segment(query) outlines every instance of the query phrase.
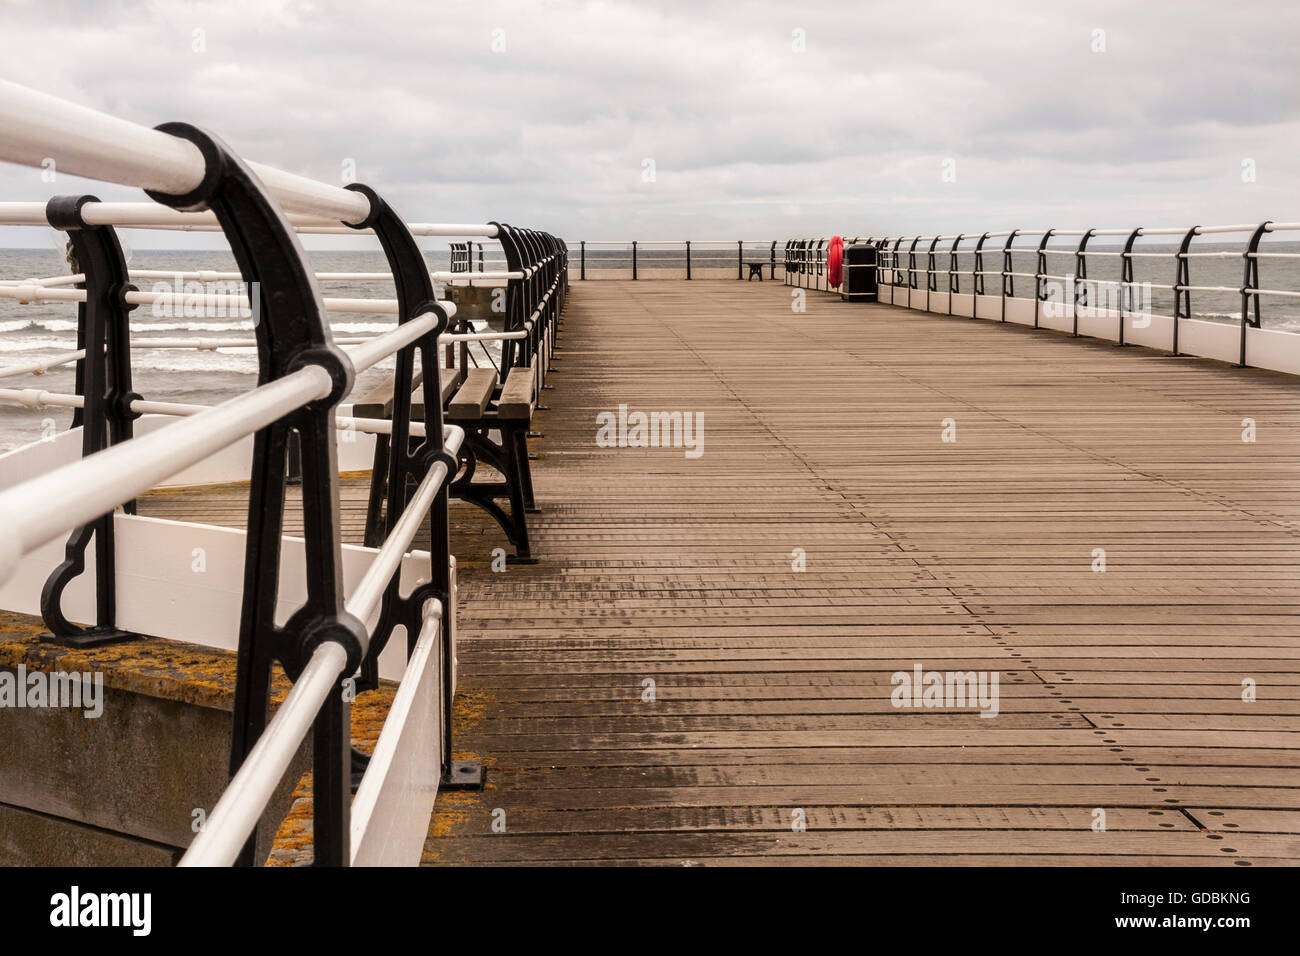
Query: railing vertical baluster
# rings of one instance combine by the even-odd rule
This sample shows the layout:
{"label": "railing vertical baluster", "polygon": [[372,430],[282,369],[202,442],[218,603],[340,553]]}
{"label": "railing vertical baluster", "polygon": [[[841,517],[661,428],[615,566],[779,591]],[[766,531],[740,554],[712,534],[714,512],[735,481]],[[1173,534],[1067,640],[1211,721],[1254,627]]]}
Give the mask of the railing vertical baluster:
{"label": "railing vertical baluster", "polygon": [[1089,302],[1086,285],[1087,274],[1086,257],[1086,250],[1089,239],[1097,232],[1094,228],[1088,228],[1081,238],[1075,253],[1074,289],[1072,306],[1073,316],[1073,336],[1078,337],[1079,317],[1080,305],[1087,306]]}
{"label": "railing vertical baluster", "polygon": [[685,245],[686,271],[686,279],[689,280],[692,278],[691,258],[691,240],[686,240]]}
{"label": "railing vertical baluster", "polygon": [[[348,801],[332,798],[350,785],[349,705],[341,696],[342,679],[359,668],[368,639],[365,626],[344,609],[334,408],[353,385],[353,366],[347,355],[333,344],[319,292],[295,233],[256,175],[219,140],[187,124],[167,124],[158,129],[194,143],[204,158],[208,174],[193,193],[175,196],[146,191],[154,200],[180,210],[204,204],[216,214],[246,282],[258,318],[254,324],[259,352],[259,385],[281,379],[307,363],[323,367],[334,384],[329,395],[258,431],[254,436],[230,766],[233,776],[267,726],[272,665],[277,660],[294,679],[319,644],[332,640],[347,652],[346,666],[337,677],[334,705],[322,709],[315,719],[314,786],[325,795],[312,831],[316,856],[324,862],[349,862]],[[302,508],[307,599],[282,627],[276,623],[285,496],[286,444],[290,429],[301,435],[303,463]],[[240,853],[239,862],[250,866],[258,856],[255,830]]]}
{"label": "railing vertical baluster", "polygon": [[[83,397],[83,406],[74,412],[71,428],[82,427],[81,448],[83,458],[131,438],[134,414],[130,409],[131,399],[140,397],[132,391],[128,321],[134,306],[126,304],[124,294],[136,288],[129,284],[127,266],[116,231],[112,226],[88,226],[80,216],[83,205],[98,200],[92,196],[66,196],[52,198],[45,207],[48,223],[67,234],[75,272],[82,272],[86,300],[78,306],[77,349],[85,354],[76,364],[75,392]],[[115,521],[111,512],[73,531],[65,544],[63,560],[44,583],[40,599],[41,614],[53,642],[74,647],[90,647],[135,636],[116,627]],[[95,624],[86,628],[71,623],[62,612],[62,600],[66,586],[85,569],[85,552],[93,537],[95,548],[96,601]],[[128,515],[135,512],[134,501],[123,506]]]}
{"label": "railing vertical baluster", "polygon": [[[1041,302],[1046,300],[1046,292],[1044,278],[1047,271],[1046,252],[1046,247],[1055,230],[1050,228],[1044,232],[1038,247],[1035,272],[1034,305],[1035,312],[1033,326],[1036,329],[1040,327]],[[1064,305],[1064,290],[1062,296],[1062,308]]]}
{"label": "railing vertical baluster", "polygon": [[1174,307],[1172,345],[1171,351],[1174,356],[1180,355],[1179,346],[1180,318],[1191,318],[1190,291],[1190,275],[1188,253],[1192,240],[1199,232],[1201,226],[1193,226],[1183,237],[1176,258],[1176,277],[1174,283]]}
{"label": "railing vertical baluster", "polygon": [[637,262],[637,241],[633,240],[631,244],[632,248],[632,279],[636,281],[638,277]]}
{"label": "railing vertical baluster", "polygon": [[926,270],[927,274],[926,303],[926,311],[929,311],[931,302],[931,292],[937,291],[937,280],[935,272],[935,248],[939,238],[937,234],[932,240],[928,249]]}
{"label": "railing vertical baluster", "polygon": [[1134,278],[1132,250],[1136,240],[1142,233],[1142,227],[1132,229],[1128,236],[1120,256],[1121,262],[1118,344],[1122,346],[1125,342],[1125,327],[1126,313],[1131,312]]}
{"label": "railing vertical baluster", "polygon": [[1006,322],[1006,311],[1007,299],[1014,297],[1014,277],[1010,273],[1014,272],[1013,259],[1011,249],[1015,239],[1019,234],[1020,230],[1012,230],[1007,239],[1003,249],[1002,285],[1001,300],[1001,322]]}
{"label": "railing vertical baluster", "polygon": [[586,240],[580,242],[580,279],[585,281],[586,277],[585,250],[586,245]]}
{"label": "railing vertical baluster", "polygon": [[1258,247],[1263,235],[1268,231],[1272,221],[1265,221],[1259,225],[1251,235],[1243,254],[1244,264],[1241,294],[1241,317],[1239,366],[1245,368],[1247,355],[1247,325],[1262,328],[1259,296],[1257,292],[1253,292],[1254,304],[1254,319],[1250,320],[1250,302],[1252,291],[1259,289]]}
{"label": "railing vertical baluster", "polygon": [[743,280],[743,240],[737,241],[738,253],[738,269],[737,280]]}
{"label": "railing vertical baluster", "polygon": [[949,284],[949,314],[953,311],[952,295],[960,294],[960,280],[957,250],[964,236],[959,233],[955,238],[949,251],[949,264],[948,268]]}

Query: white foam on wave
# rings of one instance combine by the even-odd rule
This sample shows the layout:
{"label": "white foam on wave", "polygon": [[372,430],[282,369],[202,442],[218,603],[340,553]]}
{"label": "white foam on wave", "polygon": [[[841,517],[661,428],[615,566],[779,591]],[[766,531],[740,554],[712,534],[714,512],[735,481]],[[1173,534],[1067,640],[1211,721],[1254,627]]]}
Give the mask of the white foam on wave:
{"label": "white foam on wave", "polygon": [[[215,321],[201,322],[133,321],[131,325],[132,333],[165,332],[251,332],[253,328],[251,321],[228,322]],[[31,331],[38,332],[75,332],[79,324],[74,320],[46,319],[34,319],[0,322],[0,333]],[[336,333],[379,333],[395,328],[395,322],[369,322],[332,322],[329,327]]]}

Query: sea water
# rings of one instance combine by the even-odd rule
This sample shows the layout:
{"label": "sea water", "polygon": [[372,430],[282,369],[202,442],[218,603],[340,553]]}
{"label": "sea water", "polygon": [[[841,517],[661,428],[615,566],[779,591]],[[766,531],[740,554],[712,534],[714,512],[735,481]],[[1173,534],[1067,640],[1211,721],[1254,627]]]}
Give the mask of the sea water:
{"label": "sea water", "polygon": [[[257,364],[254,350],[149,349],[149,338],[252,337],[251,320],[231,315],[176,317],[144,304],[131,313],[133,390],[152,400],[213,404],[245,391],[255,384]],[[0,367],[32,361],[76,348],[76,304],[55,301],[28,305],[0,298]],[[60,431],[71,421],[72,409],[52,408],[38,410],[0,404],[0,451],[39,439],[52,422]],[[134,250],[129,253],[132,270],[238,271],[229,253],[216,251]],[[1232,258],[1195,258],[1190,261],[1191,285],[1241,287],[1243,237],[1239,242],[1196,241],[1194,252],[1234,252]],[[52,277],[69,271],[61,249],[52,244],[46,249],[0,250],[0,278]],[[1175,276],[1174,244],[1141,241],[1134,250],[1159,256],[1134,258],[1134,282],[1171,286]],[[310,251],[311,268],[319,272],[388,272],[383,254],[377,251]],[[1233,323],[1240,320],[1240,297],[1237,293],[1192,292],[1192,311],[1195,318]],[[395,319],[387,315],[326,313],[335,336],[373,335],[393,327]],[[1300,333],[1300,298],[1262,297],[1263,327]],[[1300,259],[1261,259],[1260,288],[1300,291]],[[65,365],[39,376],[28,375],[0,380],[0,387],[74,392],[74,367]],[[369,281],[321,281],[322,294],[331,297],[394,298],[391,279]],[[683,247],[649,247],[638,250],[638,261],[657,276],[685,270]],[[587,249],[588,275],[599,276],[603,269],[630,269],[630,248]],[[692,250],[693,267],[729,268],[738,253],[717,248]],[[1088,278],[1117,280],[1121,261],[1111,254],[1087,257]],[[361,392],[382,380],[393,368],[391,358],[361,375],[356,388]],[[1046,272],[1057,276],[1075,272],[1073,255],[1048,255]],[[1035,251],[1017,249],[1013,254],[1014,272],[1033,273],[1038,269]],[[957,258],[962,292],[969,292],[974,255],[964,250]],[[1154,287],[1150,311],[1172,315],[1172,292]],[[985,270],[1001,270],[1000,240],[991,240],[983,260]],[[1300,253],[1300,243],[1269,238],[1260,251]],[[771,245],[747,243],[742,256],[748,261],[769,258]],[[431,271],[448,269],[447,250],[426,251]],[[1013,291],[1017,297],[1033,297],[1034,279],[1016,276]],[[936,249],[936,269],[947,269],[948,255],[941,242]],[[499,250],[488,250],[486,268],[502,268]],[[925,269],[928,242],[918,243],[917,269]],[[149,292],[157,281],[171,288],[173,281],[142,279],[135,284]],[[1120,247],[1095,240],[1089,249],[1115,253]],[[987,293],[998,293],[1000,277],[986,276]],[[476,345],[477,363],[486,365],[490,358]],[[778,281],[784,242],[777,243]],[[499,348],[490,347],[491,360],[499,360]],[[576,270],[577,244],[569,250]],[[946,289],[947,275],[939,275],[940,289]],[[1048,248],[1074,248],[1055,241]]]}

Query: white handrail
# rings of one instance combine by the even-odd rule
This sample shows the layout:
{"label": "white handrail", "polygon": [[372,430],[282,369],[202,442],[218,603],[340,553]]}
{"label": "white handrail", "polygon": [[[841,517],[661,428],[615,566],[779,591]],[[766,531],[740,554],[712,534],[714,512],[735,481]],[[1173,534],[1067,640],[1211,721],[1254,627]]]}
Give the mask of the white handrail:
{"label": "white handrail", "polygon": [[201,460],[268,425],[301,406],[329,395],[334,383],[322,366],[310,365],[156,432],[132,439],[53,470],[0,492],[0,524],[8,533],[0,536],[0,585],[10,578],[23,554],[79,526],[87,524],[126,501],[144,493],[166,477]]}
{"label": "white handrail", "polygon": [[[438,461],[432,465],[403,510],[401,516],[385,540],[362,578],[345,604],[346,611],[366,623],[377,608],[393,576],[398,571],[402,559],[427,515],[443,483],[449,476],[446,462]],[[448,426],[444,431],[444,448],[453,457],[458,454],[465,436],[464,430],[457,426]]]}
{"label": "white handrail", "polygon": [[331,639],[317,646],[307,664],[221,796],[199,832],[178,864],[182,867],[229,866],[235,862],[247,838],[257,824],[277,786],[287,770],[326,699],[335,689],[339,677],[347,663],[346,649]]}
{"label": "white handrail", "polygon": [[[256,340],[230,339],[161,339],[137,338],[132,341],[132,348],[138,351],[184,349],[207,351],[229,348],[257,348]],[[73,363],[85,357],[85,350],[78,350],[19,365],[0,367],[0,379],[15,377],[27,374],[40,375],[53,368]],[[518,340],[527,338],[527,331],[459,333],[443,333],[438,340],[440,345],[460,343]],[[361,337],[340,337],[332,339],[335,345],[344,346],[364,345],[374,340],[375,336]]]}
{"label": "white handrail", "polygon": [[[179,866],[228,866],[234,863],[315,719],[316,714],[334,688],[347,663],[346,650],[337,642],[327,641],[317,647],[304,670],[227,787],[200,832],[181,859]],[[365,623],[372,616],[448,475],[446,462],[434,462],[346,604],[346,611]],[[445,448],[456,456],[464,438],[463,428],[448,426]],[[424,627],[441,618],[441,607],[430,601],[423,613]],[[368,636],[362,650],[368,650]]]}
{"label": "white handrail", "polygon": [[[0,159],[38,168],[53,159],[58,172],[175,195],[188,193],[200,187],[207,169],[200,148],[186,140],[0,79],[0,125],[5,131],[0,140]],[[337,221],[359,224],[369,216],[371,203],[362,193],[326,184],[260,164],[248,164],[285,210]]]}

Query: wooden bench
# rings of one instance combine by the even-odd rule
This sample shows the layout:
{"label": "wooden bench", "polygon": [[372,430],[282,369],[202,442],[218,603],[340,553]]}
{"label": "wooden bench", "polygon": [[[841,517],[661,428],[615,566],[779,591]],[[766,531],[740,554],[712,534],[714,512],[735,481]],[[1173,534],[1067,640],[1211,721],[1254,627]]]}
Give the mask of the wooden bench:
{"label": "wooden bench", "polygon": [[[503,385],[493,368],[440,369],[444,422],[464,428],[466,438],[459,455],[461,471],[448,486],[451,496],[480,506],[500,525],[515,548],[514,563],[533,563],[526,519],[527,512],[536,512],[526,441],[535,407],[535,371],[531,368],[510,368]],[[364,543],[376,547],[383,539],[383,516],[387,490],[390,436],[377,434]],[[393,383],[390,378],[353,405],[355,417],[391,419],[393,411]],[[411,402],[412,421],[424,421],[423,391],[418,373]],[[480,462],[501,474],[501,479],[474,480]]]}

